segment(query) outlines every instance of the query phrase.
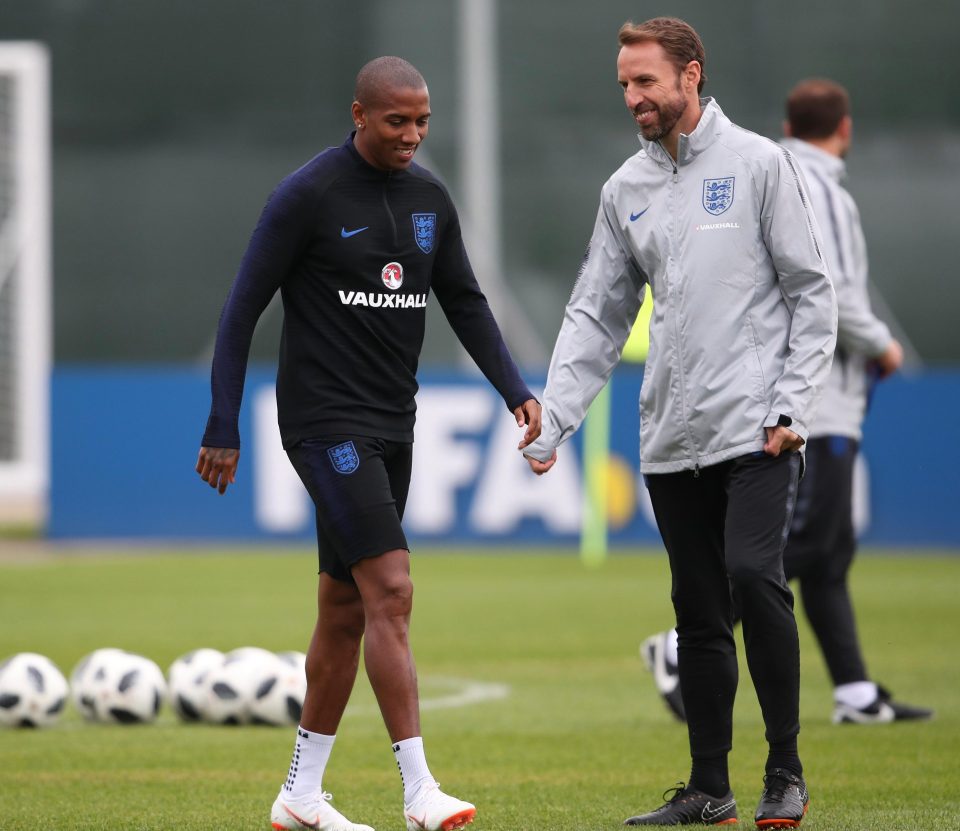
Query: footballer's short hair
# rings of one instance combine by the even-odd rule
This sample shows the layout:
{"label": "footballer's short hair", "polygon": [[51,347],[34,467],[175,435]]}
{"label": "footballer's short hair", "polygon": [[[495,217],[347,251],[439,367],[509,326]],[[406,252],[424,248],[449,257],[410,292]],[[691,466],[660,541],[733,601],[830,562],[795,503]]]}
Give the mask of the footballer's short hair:
{"label": "footballer's short hair", "polygon": [[384,103],[385,96],[393,89],[425,89],[427,85],[422,75],[414,66],[404,59],[396,56],[383,56],[370,61],[362,67],[356,78],[354,94],[355,100],[365,107],[369,107]]}
{"label": "footballer's short hair", "polygon": [[831,136],[838,128],[843,118],[850,114],[850,103],[848,91],[837,82],[822,78],[811,78],[800,82],[789,92],[786,103],[786,116],[791,135],[800,139],[821,139]]}
{"label": "footballer's short hair", "polygon": [[701,92],[707,79],[705,68],[705,51],[701,40],[694,28],[680,18],[666,17],[657,17],[638,24],[628,20],[620,29],[618,36],[620,47],[652,40],[660,45],[680,72],[691,60],[700,63],[701,75],[697,91]]}

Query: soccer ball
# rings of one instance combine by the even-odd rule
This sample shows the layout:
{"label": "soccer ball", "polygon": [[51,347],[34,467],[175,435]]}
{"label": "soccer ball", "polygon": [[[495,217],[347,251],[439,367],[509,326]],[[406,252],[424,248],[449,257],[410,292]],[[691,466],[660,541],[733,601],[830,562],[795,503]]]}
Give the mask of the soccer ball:
{"label": "soccer ball", "polygon": [[79,707],[87,718],[101,722],[125,724],[149,723],[155,720],[166,695],[166,683],[160,668],[149,658],[122,650],[106,649],[96,651],[78,667],[74,674],[77,680],[75,699],[80,701]]}
{"label": "soccer ball", "polygon": [[305,674],[306,654],[300,651],[283,651],[275,654],[283,661],[288,664],[299,668]]}
{"label": "soccer ball", "polygon": [[149,723],[154,721],[166,696],[166,683],[162,672],[156,663],[146,657],[132,653],[124,652],[108,662],[112,671],[107,673],[110,680],[101,690],[97,705],[99,720],[124,724]]}
{"label": "soccer ball", "polygon": [[221,664],[210,669],[203,681],[205,692],[200,710],[205,720],[211,723],[233,725],[250,723],[251,717],[251,706],[257,691],[265,679],[275,672],[279,659],[272,652],[254,647],[244,647],[227,653]]}
{"label": "soccer ball", "polygon": [[97,704],[98,700],[104,696],[114,674],[113,667],[124,653],[121,649],[109,648],[101,648],[83,657],[78,663],[71,674],[70,685],[73,702],[83,717],[93,722],[100,719]]}
{"label": "soccer ball", "polygon": [[218,650],[207,648],[202,648],[190,652],[176,659],[170,667],[168,673],[168,687],[169,699],[174,710],[182,721],[199,721],[203,719],[203,708],[207,692],[204,682],[207,673],[213,668],[221,665],[224,660],[224,654]]}
{"label": "soccer ball", "polygon": [[59,669],[45,656],[34,653],[19,653],[5,660],[0,666],[0,726],[42,727],[54,724],[59,718],[66,703],[69,691],[67,681]]}
{"label": "soccer ball", "polygon": [[270,672],[263,678],[256,691],[250,709],[252,722],[257,724],[278,725],[292,725],[299,724],[306,692],[305,654],[296,652],[278,653],[274,671]]}
{"label": "soccer ball", "polygon": [[83,657],[78,663],[71,674],[70,681],[71,694],[74,704],[83,717],[88,720],[93,721],[98,719],[96,704],[98,689],[106,683],[111,659],[122,654],[122,650],[111,648],[102,648],[95,651]]}

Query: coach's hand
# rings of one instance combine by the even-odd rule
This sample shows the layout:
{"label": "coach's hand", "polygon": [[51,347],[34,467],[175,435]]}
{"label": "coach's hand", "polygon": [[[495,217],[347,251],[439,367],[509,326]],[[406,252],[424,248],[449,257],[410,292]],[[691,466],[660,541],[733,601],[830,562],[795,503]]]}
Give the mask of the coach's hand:
{"label": "coach's hand", "polygon": [[557,461],[557,452],[555,449],[550,459],[546,462],[542,462],[524,453],[524,457],[528,462],[533,472],[539,476],[542,475],[551,469]]}
{"label": "coach's hand", "polygon": [[799,450],[805,442],[799,435],[786,427],[782,426],[766,427],[767,441],[763,448],[764,452],[774,457],[778,456],[783,452]]}
{"label": "coach's hand", "polygon": [[535,399],[529,399],[513,411],[519,428],[525,425],[527,428],[522,439],[518,445],[518,449],[521,450],[532,443],[541,435],[541,404]]}
{"label": "coach's hand", "polygon": [[229,484],[234,484],[239,457],[239,449],[227,448],[201,447],[195,469],[203,481],[207,482],[212,488],[218,489],[220,494],[224,494]]}

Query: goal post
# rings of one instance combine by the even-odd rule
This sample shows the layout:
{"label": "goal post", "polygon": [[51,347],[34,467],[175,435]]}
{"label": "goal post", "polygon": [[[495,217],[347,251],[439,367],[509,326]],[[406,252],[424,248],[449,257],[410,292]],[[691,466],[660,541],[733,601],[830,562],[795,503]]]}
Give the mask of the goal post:
{"label": "goal post", "polygon": [[50,198],[50,145],[49,60],[46,46],[36,42],[0,42],[0,523],[41,522],[46,516],[49,481],[49,392],[51,359]]}

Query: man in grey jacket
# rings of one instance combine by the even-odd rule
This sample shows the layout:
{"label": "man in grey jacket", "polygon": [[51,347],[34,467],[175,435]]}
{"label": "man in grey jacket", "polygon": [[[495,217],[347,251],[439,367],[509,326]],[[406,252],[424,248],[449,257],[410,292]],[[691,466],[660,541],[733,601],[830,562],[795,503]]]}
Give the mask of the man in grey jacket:
{"label": "man in grey jacket", "polygon": [[621,27],[617,69],[626,104],[640,128],[641,149],[605,183],[593,235],[554,350],[546,386],[542,436],[524,450],[535,473],[544,473],[557,462],[556,448],[578,428],[590,403],[609,378],[649,285],[657,300],[651,322],[650,348],[641,394],[641,465],[670,562],[679,642],[680,685],[687,714],[692,762],[690,781],[657,810],[627,819],[628,825],[728,824],[738,819],[727,767],[737,675],[731,588],[742,608],[747,658],[765,721],[769,752],[756,820],[761,827],[795,827],[805,814],[808,800],[798,749],[799,651],[792,596],[783,575],[782,553],[794,506],[803,445],[829,368],[836,341],[837,306],[805,184],[789,151],[730,123],[713,99],[698,97],[704,82],[704,50],[695,30],[679,19],[659,18]]}
{"label": "man in grey jacket", "polygon": [[808,180],[813,208],[823,230],[824,248],[837,295],[839,311],[838,342],[833,364],[806,451],[808,463],[785,555],[787,577],[798,577],[804,608],[821,648],[834,684],[835,723],[870,723],[931,718],[933,711],[893,701],[888,691],[869,679],[861,652],[846,578],[857,547],[852,516],[852,492],[855,463],[872,383],[895,372],[902,365],[903,349],[885,324],[872,313],[869,297],[866,246],[855,201],[841,183],[846,175],[844,159],[850,147],[853,131],[848,92],[840,85],[827,79],[810,79],[799,83],[788,95],[784,145],[796,156]]}
{"label": "man in grey jacket", "polygon": [[[895,701],[887,689],[870,680],[860,646],[847,578],[856,548],[852,503],[854,471],[871,384],[894,373],[902,364],[903,350],[886,325],[872,313],[869,297],[866,247],[856,204],[842,183],[846,176],[845,157],[852,143],[853,127],[848,93],[839,83],[824,79],[808,79],[797,84],[787,97],[784,145],[794,154],[807,179],[812,206],[823,230],[823,250],[834,282],[839,308],[838,345],[822,399],[806,448],[806,472],[798,492],[797,504],[783,560],[787,580],[798,578],[804,608],[821,649],[834,685],[834,723],[864,724],[930,719],[932,710]],[[675,632],[657,633],[642,644],[641,652],[667,705],[682,720],[685,714],[677,683]]]}

